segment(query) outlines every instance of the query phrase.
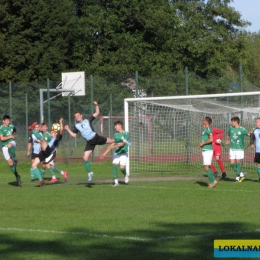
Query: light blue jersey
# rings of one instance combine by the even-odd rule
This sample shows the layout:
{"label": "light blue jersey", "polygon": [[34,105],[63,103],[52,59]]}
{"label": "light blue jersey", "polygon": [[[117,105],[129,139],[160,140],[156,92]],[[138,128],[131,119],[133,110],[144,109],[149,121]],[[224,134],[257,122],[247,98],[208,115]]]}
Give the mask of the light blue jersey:
{"label": "light blue jersey", "polygon": [[[41,149],[41,145],[40,140],[37,139],[34,134],[31,134],[29,137],[29,141],[27,142],[32,143],[32,153],[37,154],[39,154]],[[42,135],[41,131],[40,134]]]}
{"label": "light blue jersey", "polygon": [[80,132],[83,138],[87,141],[91,140],[96,134],[96,133],[93,129],[91,122],[96,118],[93,115],[86,119],[85,119],[81,122],[76,123],[75,128],[74,126],[73,132],[76,133]]}
{"label": "light blue jersey", "polygon": [[251,136],[251,141],[252,139],[251,144],[252,142],[255,146],[255,151],[256,153],[260,153],[260,130],[259,128],[255,128],[252,135]]}

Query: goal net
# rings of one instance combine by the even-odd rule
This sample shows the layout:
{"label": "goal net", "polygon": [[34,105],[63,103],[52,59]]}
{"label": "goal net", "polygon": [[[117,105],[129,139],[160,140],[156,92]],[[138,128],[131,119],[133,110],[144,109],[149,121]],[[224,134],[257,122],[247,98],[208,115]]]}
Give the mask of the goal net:
{"label": "goal net", "polygon": [[[153,173],[156,175],[178,174],[183,175],[203,173],[201,149],[197,148],[200,142],[203,129],[202,121],[206,115],[212,118],[212,127],[223,129],[226,132],[221,144],[222,150],[222,159],[225,165],[227,173],[234,174],[229,165],[229,146],[225,144],[225,137],[228,132],[232,117],[237,116],[240,118],[240,125],[244,127],[249,131],[255,126],[255,120],[260,114],[260,92],[249,92],[245,93],[241,93],[170,97],[142,98],[133,98],[125,99],[125,128],[130,134],[130,140],[132,144],[130,148],[129,171],[131,175]],[[250,147],[249,137],[245,136],[245,157],[243,161],[243,171],[253,169],[254,165],[253,160],[254,156],[254,152]],[[213,158],[213,163],[219,172],[221,171]]]}

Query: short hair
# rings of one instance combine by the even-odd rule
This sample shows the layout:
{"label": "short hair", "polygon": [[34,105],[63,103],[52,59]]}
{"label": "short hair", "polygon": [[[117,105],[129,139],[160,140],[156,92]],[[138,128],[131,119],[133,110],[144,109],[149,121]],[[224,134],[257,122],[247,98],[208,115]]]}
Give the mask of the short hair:
{"label": "short hair", "polygon": [[117,125],[121,125],[123,128],[123,122],[119,120],[119,121],[114,122],[114,126]]}
{"label": "short hair", "polygon": [[74,113],[74,115],[78,113],[81,114],[81,112],[77,111]]}
{"label": "short hair", "polygon": [[260,120],[260,117],[258,117],[254,120]]}
{"label": "short hair", "polygon": [[203,118],[208,122],[209,126],[212,122],[212,119],[209,117],[207,117]]}
{"label": "short hair", "polygon": [[239,117],[235,116],[236,117],[232,117],[231,120],[232,121],[237,122],[239,125],[240,121]]}
{"label": "short hair", "polygon": [[4,115],[2,120],[10,119],[9,120],[12,118],[8,115]]}
{"label": "short hair", "polygon": [[41,123],[41,126],[48,126],[47,123],[43,123],[45,122]]}

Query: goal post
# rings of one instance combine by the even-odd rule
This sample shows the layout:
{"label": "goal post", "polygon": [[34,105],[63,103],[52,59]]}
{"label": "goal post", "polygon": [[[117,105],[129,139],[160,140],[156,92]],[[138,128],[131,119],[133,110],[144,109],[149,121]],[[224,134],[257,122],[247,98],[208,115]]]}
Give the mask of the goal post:
{"label": "goal post", "polygon": [[[128,166],[131,174],[137,174],[154,173],[155,175],[166,174],[177,174],[184,175],[196,173],[201,174],[203,173],[201,149],[197,148],[201,140],[201,135],[203,130],[202,121],[205,116],[213,118],[212,127],[223,129],[226,135],[230,126],[230,119],[234,116],[238,116],[241,121],[241,125],[250,131],[255,125],[255,118],[260,115],[260,92],[243,92],[241,93],[233,93],[204,95],[184,96],[133,98],[128,98],[124,100],[124,110],[125,130],[129,132],[132,145],[129,150],[130,159]],[[245,156],[243,164],[245,168],[253,168],[253,157],[254,153],[249,144],[249,138],[245,136]],[[228,174],[234,174],[229,165],[229,146],[225,144],[225,137],[222,140],[222,155]],[[150,135],[151,153],[147,148],[147,144],[140,143],[140,126],[141,124],[146,135]],[[220,171],[214,160],[212,161],[220,173]],[[149,126],[146,118],[150,119]]]}

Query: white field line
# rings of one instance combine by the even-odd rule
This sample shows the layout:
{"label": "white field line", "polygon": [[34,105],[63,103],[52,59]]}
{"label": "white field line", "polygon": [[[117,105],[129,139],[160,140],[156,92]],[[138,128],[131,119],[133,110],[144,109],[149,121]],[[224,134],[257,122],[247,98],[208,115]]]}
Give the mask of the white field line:
{"label": "white field line", "polygon": [[120,236],[112,236],[104,234],[99,234],[84,232],[77,232],[61,231],[45,230],[31,229],[9,228],[1,228],[0,226],[0,231],[9,231],[26,233],[30,232],[39,233],[53,234],[66,235],[77,235],[90,237],[99,238],[107,238],[111,239],[128,240],[135,241],[148,242],[159,241],[168,240],[183,239],[188,238],[209,237],[216,236],[231,235],[242,234],[259,233],[260,229],[249,231],[232,231],[220,233],[216,233],[196,234],[197,235],[189,234],[181,236],[172,236],[153,238],[130,237]]}
{"label": "white field line", "polygon": [[135,188],[152,189],[159,189],[176,190],[190,190],[194,193],[195,190],[202,190],[206,191],[211,190],[223,192],[240,192],[255,193],[259,193],[260,191],[260,190],[241,190],[223,189],[218,189],[218,186],[217,186],[213,189],[208,189],[205,185],[205,188],[178,188],[174,187],[170,188],[169,187],[165,187],[155,186],[157,187],[151,186],[137,186],[127,185],[123,187],[131,188]]}

